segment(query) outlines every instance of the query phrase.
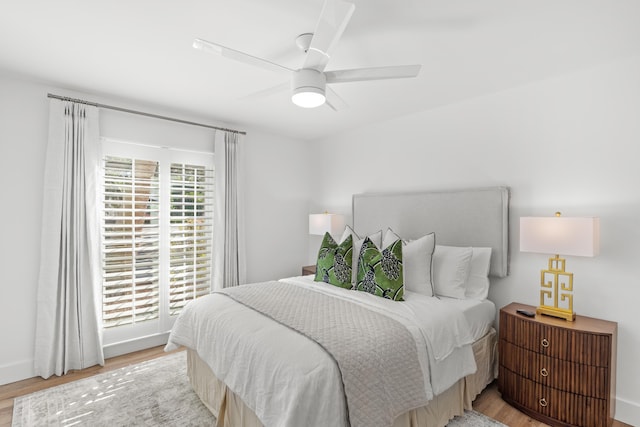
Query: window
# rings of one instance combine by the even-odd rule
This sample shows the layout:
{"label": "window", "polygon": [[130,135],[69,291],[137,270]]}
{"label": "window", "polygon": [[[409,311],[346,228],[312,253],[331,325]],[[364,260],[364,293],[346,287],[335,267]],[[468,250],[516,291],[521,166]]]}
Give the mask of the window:
{"label": "window", "polygon": [[209,293],[212,276],[211,271],[212,259],[211,255],[212,239],[213,207],[212,196],[212,177],[210,171],[201,166],[171,163],[171,203],[170,214],[169,311],[170,315],[177,315],[188,301]]}
{"label": "window", "polygon": [[159,317],[159,269],[160,247],[159,210],[159,163],[154,161],[106,156],[104,160],[103,282],[103,327],[107,328],[129,324],[134,324]]}
{"label": "window", "polygon": [[169,331],[175,318],[189,301],[210,292],[212,273],[213,187],[213,154],[189,152],[128,144],[109,140],[103,140],[103,199],[102,203],[103,287],[102,301],[104,337],[105,345]]}

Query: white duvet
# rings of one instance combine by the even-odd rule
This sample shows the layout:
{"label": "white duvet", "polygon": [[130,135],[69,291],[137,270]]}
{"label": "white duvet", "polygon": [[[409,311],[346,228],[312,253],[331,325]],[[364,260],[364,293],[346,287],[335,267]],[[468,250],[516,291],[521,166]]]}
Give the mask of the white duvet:
{"label": "white duvet", "polygon": [[[220,294],[212,294],[194,301],[187,305],[173,327],[166,349],[171,350],[181,345],[194,349],[220,379],[251,408],[265,426],[339,426],[348,424],[340,374],[334,361],[319,345],[300,334]],[[448,388],[462,377],[475,372],[476,368],[471,346],[473,339],[463,312],[443,300],[406,291],[404,302],[395,302],[362,292],[346,290],[318,282],[307,276],[283,279],[290,283],[349,300],[390,316],[404,324],[415,339],[422,370],[415,374],[424,376],[426,395],[431,398]]]}

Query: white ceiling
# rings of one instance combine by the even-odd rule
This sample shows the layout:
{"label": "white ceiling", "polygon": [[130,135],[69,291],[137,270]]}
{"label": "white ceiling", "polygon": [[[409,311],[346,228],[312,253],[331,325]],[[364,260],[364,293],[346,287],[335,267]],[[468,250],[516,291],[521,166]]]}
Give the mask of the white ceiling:
{"label": "white ceiling", "polygon": [[294,45],[296,35],[313,31],[324,0],[119,0],[103,1],[81,0],[2,0],[0,11],[0,68],[44,79],[60,87],[97,94],[105,94],[167,107],[233,124],[264,128],[295,138],[312,140],[377,121],[456,102],[619,58],[640,53],[640,0],[353,0],[356,10],[328,65],[327,70],[422,63],[420,75],[414,79],[392,80],[337,84],[332,86],[351,107],[338,113],[325,106],[307,111],[292,104],[286,91],[259,99],[242,97],[287,81],[281,75],[192,49],[193,38],[203,38],[295,69],[301,66],[304,56]]}

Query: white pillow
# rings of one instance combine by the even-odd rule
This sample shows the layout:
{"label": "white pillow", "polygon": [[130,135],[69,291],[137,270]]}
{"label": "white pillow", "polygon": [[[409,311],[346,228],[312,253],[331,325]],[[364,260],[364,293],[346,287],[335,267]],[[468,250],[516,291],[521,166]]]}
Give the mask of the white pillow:
{"label": "white pillow", "polygon": [[472,257],[470,263],[470,272],[465,287],[465,297],[468,299],[485,300],[488,296],[490,282],[488,277],[490,268],[491,252],[491,247],[472,247]]}
{"label": "white pillow", "polygon": [[392,229],[388,228],[385,233],[383,241],[383,247],[387,247],[400,238],[403,243],[402,253],[403,263],[403,276],[404,285],[406,290],[419,293],[428,296],[433,296],[432,273],[432,258],[435,247],[435,233],[430,233],[416,240],[402,240]]}
{"label": "white pillow", "polygon": [[340,239],[340,244],[350,235],[352,235],[353,244],[352,249],[352,284],[355,288],[357,281],[357,264],[359,257],[361,248],[364,241],[366,237],[368,237],[378,248],[382,248],[382,230],[378,231],[365,237],[361,238],[359,236],[351,227],[347,225]]}
{"label": "white pillow", "polygon": [[433,277],[435,294],[460,299],[465,299],[465,284],[469,275],[472,253],[472,247],[459,247],[436,245],[433,257]]}

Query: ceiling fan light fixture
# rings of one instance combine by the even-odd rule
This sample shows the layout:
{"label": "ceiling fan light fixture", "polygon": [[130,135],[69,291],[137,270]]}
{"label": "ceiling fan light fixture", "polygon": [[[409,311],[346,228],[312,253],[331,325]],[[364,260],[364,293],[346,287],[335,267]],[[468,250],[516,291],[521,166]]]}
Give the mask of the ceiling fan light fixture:
{"label": "ceiling fan light fixture", "polygon": [[294,89],[291,99],[294,104],[300,107],[305,108],[315,108],[324,104],[326,99],[324,93],[321,89],[313,87],[306,87]]}
{"label": "ceiling fan light fixture", "polygon": [[323,105],[326,99],[325,95],[326,79],[325,74],[313,69],[299,69],[293,73],[292,84],[292,95],[291,99],[294,104],[303,108],[314,108]]}

